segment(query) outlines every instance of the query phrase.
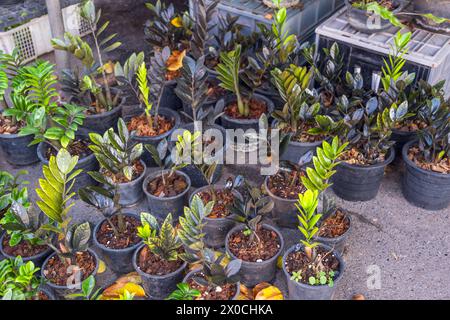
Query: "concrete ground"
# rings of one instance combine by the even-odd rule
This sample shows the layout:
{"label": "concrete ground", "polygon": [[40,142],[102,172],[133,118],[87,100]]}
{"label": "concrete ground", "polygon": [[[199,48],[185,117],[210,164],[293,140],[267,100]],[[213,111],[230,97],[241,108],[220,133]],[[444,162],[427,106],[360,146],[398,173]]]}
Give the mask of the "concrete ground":
{"label": "concrete ground", "polygon": [[[450,231],[448,227],[449,221],[450,209],[436,212],[430,212],[413,207],[402,196],[400,183],[401,175],[401,165],[396,165],[388,169],[380,191],[376,199],[363,203],[353,203],[337,200],[342,207],[351,211],[353,216],[351,230],[347,242],[344,255],[346,266],[342,281],[337,285],[335,299],[351,299],[354,294],[362,294],[368,299],[450,299]],[[93,225],[102,218],[101,214],[78,201],[71,213],[76,221],[89,220]],[[245,166],[238,167],[226,167],[222,176],[222,181],[229,176],[244,173],[247,178],[257,183],[262,183],[262,177],[255,174]],[[36,200],[35,188],[41,173],[41,163],[26,168],[30,173],[28,177],[31,199]],[[300,232],[295,229],[282,229],[287,248],[298,242]],[[105,285],[113,282],[117,276],[108,271],[98,277],[98,285]],[[13,173],[21,169],[8,164],[0,153],[0,169]],[[282,272],[278,271],[275,283],[286,296],[286,284]],[[147,210],[145,201],[128,211],[137,213]]]}

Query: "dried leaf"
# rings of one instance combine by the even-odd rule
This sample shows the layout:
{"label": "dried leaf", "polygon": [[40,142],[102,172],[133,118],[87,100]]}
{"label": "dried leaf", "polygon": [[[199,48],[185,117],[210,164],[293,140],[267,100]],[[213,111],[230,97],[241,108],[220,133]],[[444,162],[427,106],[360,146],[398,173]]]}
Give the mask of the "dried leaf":
{"label": "dried leaf", "polygon": [[281,292],[277,287],[273,286],[269,286],[262,290],[256,295],[255,300],[284,300],[283,296]]}
{"label": "dried leaf", "polygon": [[186,55],[186,50],[180,51],[176,51],[176,50],[172,52],[172,54],[167,61],[167,70],[172,72],[177,71],[182,68],[183,64],[183,60]]}
{"label": "dried leaf", "polygon": [[130,293],[135,295],[135,297],[145,297],[145,292],[143,288],[139,285],[134,283],[129,282],[127,283],[116,283],[104,290],[102,294],[102,298],[119,298],[121,294],[122,295],[127,291]]}
{"label": "dried leaf", "polygon": [[177,28],[181,28],[183,25],[183,21],[181,17],[179,16],[176,17],[171,20],[171,24]]}
{"label": "dried leaf", "polygon": [[97,273],[100,274],[104,273],[106,270],[106,265],[104,261],[103,260],[99,260],[99,265]]}

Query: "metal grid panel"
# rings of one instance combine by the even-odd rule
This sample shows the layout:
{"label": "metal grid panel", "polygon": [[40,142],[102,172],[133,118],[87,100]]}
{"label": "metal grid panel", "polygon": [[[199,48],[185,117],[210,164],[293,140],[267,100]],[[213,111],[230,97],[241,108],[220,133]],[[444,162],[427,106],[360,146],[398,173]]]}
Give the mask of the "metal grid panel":
{"label": "metal grid panel", "polygon": [[31,30],[29,26],[21,28],[13,32],[12,35],[14,42],[15,47],[18,49],[23,60],[26,61],[33,59],[37,57],[36,50],[32,35]]}

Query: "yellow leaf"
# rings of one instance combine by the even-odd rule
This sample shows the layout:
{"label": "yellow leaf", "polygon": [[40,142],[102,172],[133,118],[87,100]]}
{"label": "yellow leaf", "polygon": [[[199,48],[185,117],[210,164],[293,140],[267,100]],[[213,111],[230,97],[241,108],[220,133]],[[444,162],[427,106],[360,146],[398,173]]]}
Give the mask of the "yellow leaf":
{"label": "yellow leaf", "polygon": [[104,261],[103,260],[99,260],[99,265],[97,273],[100,274],[104,273],[106,270],[106,265]]}
{"label": "yellow leaf", "polygon": [[266,288],[271,286],[271,284],[266,282],[263,282],[258,284],[253,288],[252,292],[252,296],[254,300],[255,298],[259,292]]}
{"label": "yellow leaf", "polygon": [[170,71],[177,71],[182,68],[183,64],[183,60],[186,55],[186,50],[180,51],[174,50],[176,51],[173,51],[171,56],[168,58],[167,63],[167,70]]}
{"label": "yellow leaf", "polygon": [[240,287],[240,294],[238,298],[238,300],[253,300],[253,295],[251,291],[245,286],[241,284]]}
{"label": "yellow leaf", "polygon": [[279,256],[277,260],[277,267],[280,269],[282,269],[283,263],[283,257],[281,256]]}
{"label": "yellow leaf", "polygon": [[176,17],[171,20],[171,24],[177,28],[181,28],[183,25],[183,21],[181,17],[178,16]]}
{"label": "yellow leaf", "polygon": [[134,283],[128,282],[130,283],[116,283],[104,290],[102,294],[102,298],[119,298],[119,296],[124,294],[125,290],[129,291],[128,292],[133,294],[133,292],[136,297],[145,297],[145,292],[143,288],[139,285]]}
{"label": "yellow leaf", "polygon": [[256,295],[255,300],[284,300],[283,296],[281,292],[277,287],[273,286],[269,286],[262,290]]}
{"label": "yellow leaf", "polygon": [[105,72],[105,73],[109,74],[113,74],[114,72],[115,67],[115,63],[111,62],[113,61],[109,61],[105,64],[104,64],[103,68]]}

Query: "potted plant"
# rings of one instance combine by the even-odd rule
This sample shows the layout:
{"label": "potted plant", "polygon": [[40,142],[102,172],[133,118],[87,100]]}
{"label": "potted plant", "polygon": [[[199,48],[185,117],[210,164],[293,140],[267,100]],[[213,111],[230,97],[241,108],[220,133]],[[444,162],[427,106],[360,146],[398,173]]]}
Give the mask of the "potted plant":
{"label": "potted plant", "polygon": [[160,169],[148,175],[144,181],[142,186],[147,199],[147,203],[151,213],[163,219],[170,212],[176,221],[182,214],[184,206],[187,201],[188,194],[191,184],[189,176],[179,170],[185,164],[175,164],[171,159],[167,140],[162,140],[156,148],[151,145],[145,145],[145,148],[150,152]]}
{"label": "potted plant", "polygon": [[[27,97],[25,81],[20,75],[23,69],[23,64],[19,52],[16,48],[10,55],[0,51],[0,100],[6,107],[0,114],[0,148],[4,151],[5,159],[10,163],[16,165],[29,165],[38,161],[36,150],[37,145],[29,145],[33,139],[33,135],[20,135],[20,129],[24,127],[28,116],[37,106]],[[6,92],[8,88],[12,89],[9,95],[9,103],[7,102],[8,96]]]}
{"label": "potted plant", "polygon": [[117,133],[111,128],[106,132],[102,136],[96,133],[90,133],[89,136],[92,143],[89,147],[100,164],[100,174],[102,177],[95,178],[99,175],[90,175],[96,180],[106,180],[109,185],[113,185],[117,188],[117,192],[120,197],[119,202],[120,206],[132,206],[138,203],[143,197],[142,182],[144,180],[146,171],[146,165],[140,158],[143,153],[143,147],[142,143],[136,143],[130,134],[124,121],[119,117]]}
{"label": "potted plant", "polygon": [[160,226],[155,217],[147,213],[141,213],[141,221],[142,225],[138,228],[138,236],[143,239],[144,245],[140,246],[134,253],[132,262],[134,268],[142,278],[144,288],[149,296],[154,299],[164,299],[175,289],[177,284],[182,280],[184,271],[188,264],[180,258],[183,251],[182,244],[172,223],[172,214],[169,213],[162,224]]}
{"label": "potted plant", "polygon": [[303,194],[299,194],[297,206],[298,210],[299,229],[304,239],[287,250],[283,256],[282,265],[288,286],[289,300],[326,300],[332,298],[335,286],[342,277],[344,269],[344,262],[338,253],[328,246],[314,241],[319,231],[318,224],[323,215],[317,212],[320,197],[330,185],[329,180],[333,175],[338,164],[337,161],[347,144],[340,145],[337,136],[330,145],[327,141],[323,142],[323,148],[318,148],[314,163],[314,168],[309,168],[307,175],[302,178],[303,182],[307,189]]}
{"label": "potted plant", "polygon": [[444,18],[447,22],[434,21],[431,19],[424,18],[421,16],[417,17],[416,21],[420,26],[432,31],[435,32],[450,34],[450,5],[447,1],[443,0],[432,1],[422,0],[413,0],[413,11],[420,14],[424,15],[431,14]]}
{"label": "potted plant", "polygon": [[11,258],[0,261],[0,296],[1,300],[56,300],[53,294],[42,287],[42,281],[38,278],[37,273],[39,272],[39,268],[34,265],[32,261],[24,262],[22,258],[19,256],[14,259]]}
{"label": "potted plant", "polygon": [[137,234],[137,229],[140,223],[139,219],[136,214],[128,212],[123,212],[123,208],[120,202],[121,195],[117,185],[113,185],[102,175],[97,172],[89,172],[104,187],[89,186],[78,191],[78,195],[82,201],[100,211],[105,218],[95,225],[93,241],[97,248],[99,248],[108,265],[114,272],[123,274],[134,270],[131,263],[133,254],[136,249],[141,243],[141,241]]}
{"label": "potted plant", "polygon": [[308,90],[312,72],[305,67],[297,67],[293,65],[283,71],[277,68],[272,71],[274,82],[285,104],[282,110],[276,110],[271,114],[275,121],[272,127],[291,135],[290,141],[287,150],[281,156],[281,160],[286,160],[297,163],[303,155],[311,151],[315,151],[316,147],[320,145],[324,139],[329,138],[338,126],[331,117],[324,115],[317,92]]}
{"label": "potted plant", "polygon": [[449,171],[450,145],[449,140],[450,134],[449,107],[448,103],[444,103],[439,98],[435,98],[425,104],[419,111],[418,115],[420,120],[426,123],[426,127],[418,132],[418,140],[407,143],[403,148],[402,153],[406,168],[403,178],[402,188],[404,196],[408,201],[417,206],[429,210],[439,210],[448,207],[450,200],[448,195],[449,187]]}
{"label": "potted plant", "polygon": [[206,246],[214,249],[224,247],[226,235],[234,227],[236,223],[231,217],[232,213],[231,208],[236,198],[242,201],[244,200],[241,193],[237,189],[242,185],[243,179],[242,175],[234,178],[228,178],[225,185],[220,185],[210,184],[204,187],[195,190],[192,194],[189,202],[192,206],[193,198],[198,195],[205,205],[213,201],[214,204],[210,212],[205,212],[205,225],[203,229],[205,234],[204,242]]}
{"label": "potted plant", "polygon": [[80,72],[73,72],[67,69],[63,74],[63,85],[62,89],[69,95],[73,103],[84,106],[86,116],[83,126],[90,132],[94,132],[102,134],[110,128],[115,126],[118,119],[121,115],[122,110],[122,106],[125,101],[120,92],[111,88],[115,81],[108,76],[106,70],[108,66],[105,62],[103,55],[118,48],[123,44],[114,41],[116,34],[110,35],[105,37],[104,33],[110,23],[107,21],[102,25],[98,27],[98,22],[101,16],[101,10],[97,11],[92,0],[82,2],[80,14],[92,33],[94,45],[94,49],[85,41],[79,36],[65,33],[64,40],[58,39],[52,39],[52,44],[55,49],[67,51],[80,61],[84,69]]}
{"label": "potted plant", "polygon": [[[177,112],[167,108],[160,108],[162,102],[161,97],[163,93],[165,85],[166,64],[170,56],[170,49],[166,46],[162,51],[156,53],[151,62],[150,71],[148,71],[144,63],[139,66],[136,75],[137,82],[141,101],[144,108],[138,116],[133,116],[126,120],[129,131],[132,132],[132,139],[140,143],[156,145],[165,138],[170,137],[172,133],[180,125],[180,118]],[[150,154],[145,152],[143,158],[146,163],[150,166],[155,166]],[[149,77],[151,79],[150,86],[148,81]]]}
{"label": "potted plant", "polygon": [[[28,175],[28,171],[24,170],[20,170],[16,175],[13,175],[8,172],[4,171],[0,171],[0,219],[4,217],[5,214],[8,210],[13,202],[16,201],[18,202],[24,199],[27,199],[27,189],[23,187],[28,184],[30,181],[22,180],[21,176]],[[1,226],[0,228],[0,234],[2,233]]]}
{"label": "potted plant", "polygon": [[239,224],[235,227],[226,235],[225,246],[227,254],[233,258],[242,260],[242,265],[240,273],[243,284],[252,287],[259,283],[272,281],[275,277],[277,260],[281,254],[284,246],[284,240],[279,230],[272,226],[261,222],[262,216],[272,211],[274,204],[270,197],[262,194],[261,189],[246,184],[247,189],[243,201],[239,198],[235,198],[231,211],[235,220]]}
{"label": "potted plant", "polygon": [[285,8],[294,7],[298,5],[299,5],[300,1],[298,0],[263,0],[263,3],[267,6],[271,8],[278,8],[282,7]]}
{"label": "potted plant", "polygon": [[220,62],[216,69],[219,74],[218,78],[220,82],[220,86],[232,94],[224,98],[225,104],[224,113],[221,118],[222,126],[227,129],[243,129],[244,131],[248,129],[258,129],[258,123],[260,116],[266,113],[270,114],[274,108],[273,102],[269,99],[261,95],[255,93],[256,86],[252,86],[247,91],[240,80],[239,67],[241,64],[241,53],[242,47],[238,44],[235,49],[229,52],[222,52],[220,56]]}
{"label": "potted plant", "polygon": [[200,295],[197,300],[236,300],[239,295],[240,289],[239,278],[239,271],[241,267],[241,260],[226,260],[225,254],[215,252],[207,247],[204,242],[204,232],[205,220],[206,214],[210,213],[214,204],[212,201],[205,205],[197,194],[194,197],[190,208],[185,208],[184,216],[180,217],[180,223],[181,227],[178,232],[179,237],[185,248],[185,253],[181,255],[182,259],[189,263],[201,266],[195,268],[186,275],[182,282],[187,284],[191,289],[200,291]]}
{"label": "potted plant", "polygon": [[199,298],[201,295],[200,291],[195,289],[190,288],[190,286],[186,283],[180,283],[178,284],[177,285],[177,289],[171,293],[167,299],[168,300],[180,300],[178,301],[194,300],[195,298]]}
{"label": "potted plant", "polygon": [[91,232],[89,222],[78,224],[70,224],[71,218],[69,214],[74,204],[68,202],[75,194],[72,190],[76,178],[82,170],[74,170],[78,160],[78,156],[71,156],[67,150],[61,149],[56,156],[51,156],[49,164],[43,166],[44,178],[39,181],[40,188],[35,191],[40,199],[36,204],[49,219],[49,223],[43,226],[44,230],[49,230],[57,236],[56,245],[47,240],[47,245],[51,247],[55,252],[44,261],[41,271],[42,278],[46,280],[48,285],[58,297],[63,297],[73,292],[81,284],[75,279],[85,280],[90,274],[95,275],[98,268],[98,258],[94,251],[88,249]]}

